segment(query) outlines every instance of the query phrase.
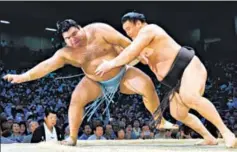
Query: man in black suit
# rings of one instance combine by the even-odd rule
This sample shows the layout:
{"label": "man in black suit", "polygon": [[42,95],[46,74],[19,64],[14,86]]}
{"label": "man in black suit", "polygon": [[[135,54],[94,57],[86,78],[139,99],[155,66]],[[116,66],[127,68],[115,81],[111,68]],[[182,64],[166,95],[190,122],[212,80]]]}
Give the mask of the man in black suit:
{"label": "man in black suit", "polygon": [[31,143],[37,143],[43,141],[60,141],[64,139],[64,137],[63,133],[60,128],[59,128],[56,126],[57,116],[56,112],[50,109],[46,109],[45,112],[44,122],[43,125],[39,126],[34,132],[31,141]]}

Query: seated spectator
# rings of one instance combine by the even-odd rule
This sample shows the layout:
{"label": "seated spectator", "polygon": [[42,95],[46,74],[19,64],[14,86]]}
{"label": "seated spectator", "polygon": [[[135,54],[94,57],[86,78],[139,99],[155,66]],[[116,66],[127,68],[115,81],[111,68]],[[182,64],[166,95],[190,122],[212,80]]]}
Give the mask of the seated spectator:
{"label": "seated spectator", "polygon": [[1,137],[0,138],[1,138],[0,142],[1,144],[5,144],[16,143],[12,140],[7,138],[2,135],[2,128],[0,126],[0,133]]}
{"label": "seated spectator", "polygon": [[119,121],[119,128],[125,128],[126,126],[127,125],[123,122],[125,121]]}
{"label": "seated spectator", "polygon": [[181,127],[180,125],[179,131],[176,135],[176,138],[179,139],[191,139],[192,138],[191,135],[191,129],[188,127],[184,125],[182,125]]}
{"label": "seated spectator", "polygon": [[56,141],[60,141],[64,139],[64,136],[60,129],[56,126],[57,117],[56,112],[50,109],[46,109],[45,112],[44,122],[43,125],[39,126],[34,132],[32,138],[31,143],[37,143],[43,141],[52,141],[50,140]]}
{"label": "seated spectator", "polygon": [[79,140],[86,140],[91,136],[92,130],[89,124],[85,124],[84,126],[83,133],[79,138]]}
{"label": "seated spectator", "polygon": [[7,117],[7,121],[10,127],[11,126],[12,126],[14,122],[14,120],[12,116],[8,116],[10,117]]}
{"label": "seated spectator", "polygon": [[126,124],[127,124],[127,118],[126,117],[122,117],[121,120],[123,122]]}
{"label": "seated spectator", "polygon": [[233,116],[229,117],[229,118],[228,122],[229,120],[229,125],[230,129],[234,130],[234,126],[236,123],[236,118]]}
{"label": "seated spectator", "polygon": [[[11,131],[11,127],[13,127],[10,125],[12,124],[7,121],[3,119],[2,121],[1,119],[1,126],[3,133],[8,130],[9,131]],[[6,137],[6,136],[5,135],[5,137]]]}
{"label": "seated spectator", "polygon": [[118,130],[117,134],[117,138],[115,139],[120,140],[124,140],[125,138],[125,133],[124,128],[123,130],[122,128]]}
{"label": "seated spectator", "polygon": [[128,139],[137,139],[135,133],[133,132],[132,125],[128,124],[130,125],[127,125],[126,129],[125,138]]}
{"label": "seated spectator", "polygon": [[10,137],[8,138],[11,140],[19,143],[23,141],[23,136],[21,136],[20,131],[20,127],[19,123],[15,122],[14,122],[11,129],[12,129],[12,133]]}
{"label": "seated spectator", "polygon": [[136,136],[136,138],[139,138],[141,133],[141,130],[139,120],[134,120],[133,127],[133,131]]}
{"label": "seated spectator", "polygon": [[119,124],[117,121],[113,121],[112,123],[111,121],[112,128],[114,132],[116,132],[120,129]]}
{"label": "seated spectator", "polygon": [[20,132],[21,136],[26,136],[28,134],[27,131],[26,123],[22,121],[22,122],[19,123],[20,127]]}
{"label": "seated spectator", "polygon": [[102,125],[103,127],[103,122],[98,118],[93,118],[92,121],[92,128],[94,128],[99,125]]}
{"label": "seated spectator", "polygon": [[[56,73],[52,73],[42,79],[18,85],[14,85],[0,79],[0,85],[4,87],[0,90],[1,102],[0,109],[0,113],[6,120],[1,120],[2,136],[7,138],[12,135],[12,131],[11,127],[13,122],[19,122],[23,121],[27,123],[27,128],[30,128],[29,125],[32,120],[36,120],[44,126],[45,122],[44,117],[44,109],[47,107],[51,107],[61,115],[57,117],[57,127],[68,126],[68,118],[67,113],[68,101],[73,90],[73,88],[78,84],[78,77],[67,79],[53,79],[56,77],[61,77],[61,71]],[[234,112],[237,106],[237,84],[234,79],[237,75],[237,71],[236,70],[237,64],[221,62],[214,63],[208,62],[208,66],[211,70],[210,75],[208,78],[207,85],[204,95],[210,97],[222,117],[225,124],[236,133],[237,112]],[[151,116],[149,112],[145,110],[145,107],[141,101],[142,99],[140,95],[122,96],[118,94],[118,99],[114,99],[120,102],[111,103],[111,117],[110,122],[105,121],[104,122],[105,125],[109,123],[112,125],[112,130],[117,134],[121,126],[125,130],[125,139],[136,139],[140,137],[142,129],[141,128],[145,123],[147,126]],[[6,54],[13,52],[12,55],[16,52],[22,52],[20,48],[10,47],[9,48],[9,43],[7,47],[1,47],[4,53],[0,58],[0,74],[2,78],[7,73],[17,74],[18,73],[22,73],[28,69],[20,70],[9,70],[4,67],[5,63],[1,59],[6,59]],[[89,124],[93,128],[99,124],[101,124],[105,127],[105,132],[104,137],[111,139],[110,133],[110,126],[106,126],[102,124],[105,118],[101,117],[104,106],[100,106],[103,108],[98,110],[98,115],[93,116],[93,121]],[[150,126],[149,131],[155,133],[155,138],[172,138],[177,133],[159,130],[157,134],[156,131],[158,131]],[[79,135],[84,134],[81,136],[84,140],[88,138],[92,132],[90,127],[80,127]],[[165,94],[166,90],[160,85],[156,79],[154,79],[156,89],[161,97],[162,98]],[[192,138],[200,138],[200,135],[192,131],[190,134]],[[184,132],[179,132],[177,136],[181,138],[188,138],[180,134],[189,135],[189,134]],[[20,125],[20,132],[25,134],[25,125]],[[66,132],[65,134],[69,135],[69,128],[63,127]],[[207,127],[211,133],[216,131],[213,128]],[[35,55],[37,60],[40,58],[36,52],[31,55]],[[164,116],[169,117],[167,112],[164,112]],[[29,55],[32,53],[23,53]],[[30,133],[30,129],[26,130]],[[12,141],[16,143],[20,141]],[[45,51],[42,50],[43,55]],[[130,123],[132,124],[133,128],[131,127]],[[120,131],[121,135],[122,137],[122,131]]]}
{"label": "seated spectator", "polygon": [[29,135],[24,136],[24,138],[22,142],[23,143],[31,143],[32,137],[32,136],[34,132],[38,127],[39,125],[37,121],[31,121],[29,125],[29,129],[30,133]]}
{"label": "seated spectator", "polygon": [[89,137],[88,140],[106,140],[106,139],[103,135],[104,131],[103,130],[103,126],[101,125],[97,125],[96,128],[95,126],[93,130],[94,134]]}
{"label": "seated spectator", "polygon": [[237,98],[233,98],[233,100],[230,100],[227,104],[227,105],[229,109],[230,110],[237,109]]}
{"label": "seated spectator", "polygon": [[148,125],[144,125],[142,128],[142,131],[140,137],[142,139],[153,139],[154,137],[154,133],[151,132],[149,126]]}
{"label": "seated spectator", "polygon": [[105,137],[107,139],[116,139],[117,138],[112,128],[112,125],[111,124],[107,124],[105,130],[104,138]]}

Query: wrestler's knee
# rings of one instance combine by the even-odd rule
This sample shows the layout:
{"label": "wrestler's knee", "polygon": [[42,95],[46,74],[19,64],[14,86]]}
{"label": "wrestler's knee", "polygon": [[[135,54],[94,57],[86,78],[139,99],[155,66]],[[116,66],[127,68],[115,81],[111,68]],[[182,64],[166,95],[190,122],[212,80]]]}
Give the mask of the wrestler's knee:
{"label": "wrestler's knee", "polygon": [[70,102],[70,106],[84,107],[86,104],[85,100],[87,99],[85,99],[86,97],[82,95],[80,95],[76,92],[73,92],[71,98]]}
{"label": "wrestler's knee", "polygon": [[177,110],[171,110],[170,113],[173,118],[179,121],[181,121],[185,119],[188,115],[188,111],[187,110],[183,110],[179,108],[175,107],[172,107],[176,109]]}
{"label": "wrestler's knee", "polygon": [[185,120],[185,119],[188,115],[188,113],[176,112],[178,113],[174,113],[170,115],[175,119],[179,121]]}
{"label": "wrestler's knee", "polygon": [[145,77],[147,78],[141,78],[137,79],[134,81],[135,80],[129,81],[128,82],[129,86],[132,86],[132,88],[136,88],[134,90],[136,93],[141,95],[145,97],[152,96],[150,95],[155,93],[155,87],[152,81],[149,77]]}
{"label": "wrestler's knee", "polygon": [[200,102],[200,98],[201,98],[200,94],[196,93],[192,93],[187,91],[185,92],[180,92],[180,96],[182,100],[185,105],[191,108],[195,108],[201,104]]}

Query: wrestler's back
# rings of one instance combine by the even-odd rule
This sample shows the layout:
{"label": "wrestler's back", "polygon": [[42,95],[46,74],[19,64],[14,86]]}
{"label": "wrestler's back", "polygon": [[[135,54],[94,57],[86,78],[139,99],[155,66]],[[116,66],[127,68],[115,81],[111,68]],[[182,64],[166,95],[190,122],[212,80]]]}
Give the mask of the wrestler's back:
{"label": "wrestler's back", "polygon": [[148,57],[149,61],[148,65],[157,77],[160,82],[164,77],[165,77],[169,70],[178,52],[181,47],[178,43],[173,40],[162,28],[156,25],[152,24],[150,24],[148,28],[151,28],[153,33],[155,33],[155,37],[151,42],[141,53],[142,54],[146,54],[146,52],[150,52]]}
{"label": "wrestler's back", "polygon": [[65,51],[67,62],[68,63],[76,67],[80,67],[88,77],[96,81],[102,81],[107,80],[112,78],[118,74],[121,68],[116,68],[106,73],[101,77],[95,75],[95,71],[98,65],[100,65],[103,60],[110,60],[118,56],[118,53],[115,47],[115,46],[112,45],[106,42],[96,30],[96,29],[92,23],[91,25],[89,25],[84,28],[88,34],[89,39],[87,47],[74,49],[74,50],[70,49],[66,51]]}

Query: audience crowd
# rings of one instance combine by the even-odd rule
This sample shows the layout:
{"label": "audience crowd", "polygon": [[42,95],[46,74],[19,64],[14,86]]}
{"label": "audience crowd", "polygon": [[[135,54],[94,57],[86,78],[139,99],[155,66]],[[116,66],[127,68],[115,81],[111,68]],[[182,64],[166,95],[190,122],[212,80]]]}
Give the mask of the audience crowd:
{"label": "audience crowd", "polygon": [[[12,84],[5,81],[1,78],[7,73],[18,74],[25,72],[29,68],[23,69],[9,69],[5,67],[3,57],[0,61],[0,119],[1,123],[0,127],[1,139],[1,143],[32,143],[51,140],[62,140],[69,136],[68,115],[68,108],[71,94],[75,87],[80,81],[83,75],[71,78],[59,79],[55,79],[64,75],[62,72],[54,72],[38,80],[20,84]],[[137,95],[125,95],[117,93],[114,99],[114,103],[110,105],[110,119],[106,119],[106,115],[102,115],[105,105],[102,104],[98,111],[97,111],[89,123],[85,119],[79,130],[78,140],[112,140],[135,139],[146,139],[169,138],[183,139],[186,138],[200,138],[200,136],[191,129],[179,122],[174,120],[169,113],[169,108],[165,111],[164,116],[167,120],[177,124],[180,126],[179,130],[158,130],[149,124],[152,118],[150,114],[144,106],[141,96]],[[225,124],[237,135],[237,84],[236,80],[237,74],[237,64],[233,62],[224,61],[203,61],[209,73],[204,96],[211,100],[217,109],[223,119]],[[206,120],[194,111],[191,111],[201,119],[203,123],[215,137],[222,137],[216,129],[210,122]],[[166,91],[166,87],[162,85],[154,78],[152,78],[161,101]],[[7,46],[9,50],[14,48],[8,47],[6,42],[1,42],[1,55]]]}

